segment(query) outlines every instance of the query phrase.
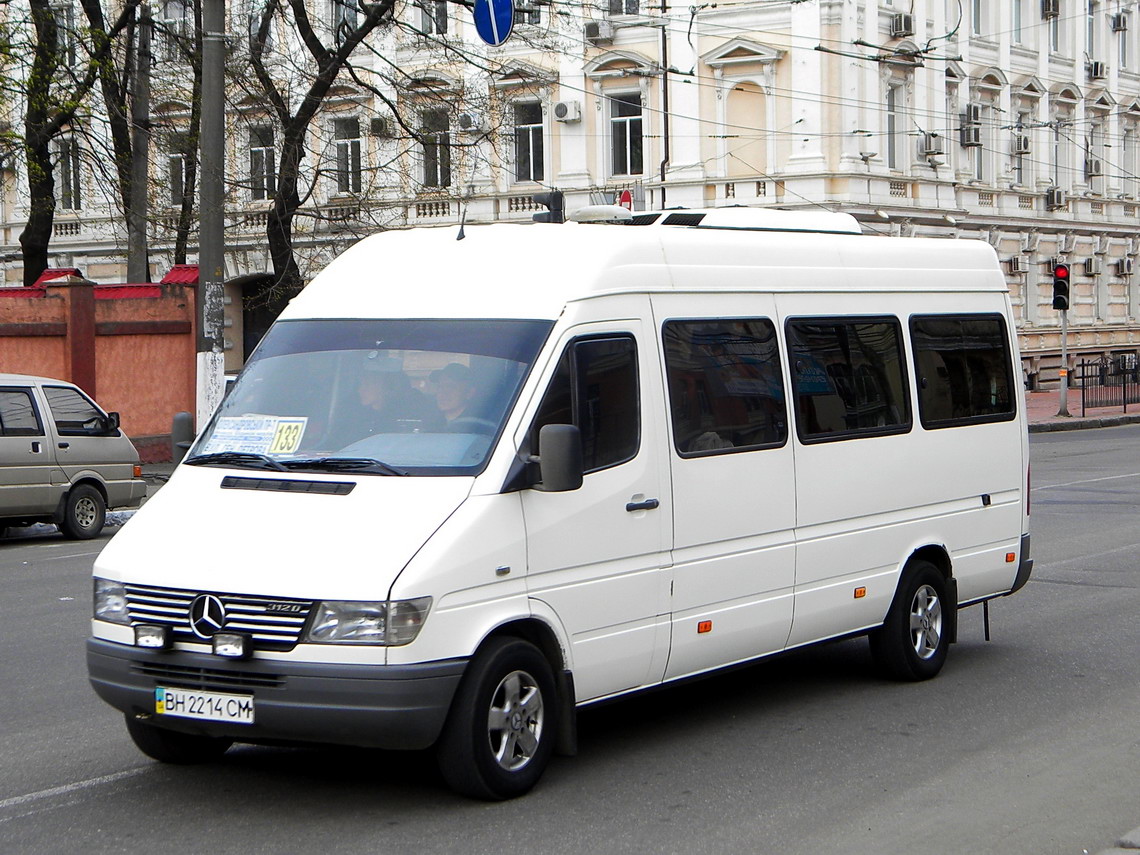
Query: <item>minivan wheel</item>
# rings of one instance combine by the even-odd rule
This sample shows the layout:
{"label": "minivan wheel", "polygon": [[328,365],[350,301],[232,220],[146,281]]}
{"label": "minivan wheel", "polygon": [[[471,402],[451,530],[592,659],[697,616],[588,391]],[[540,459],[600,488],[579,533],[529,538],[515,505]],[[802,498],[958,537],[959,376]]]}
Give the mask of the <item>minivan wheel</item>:
{"label": "minivan wheel", "polygon": [[919,560],[913,562],[905,572],[883,625],[869,635],[871,653],[876,663],[885,676],[901,681],[918,681],[931,678],[938,674],[945,662],[949,644],[949,617],[945,610],[956,608],[957,604],[947,602],[945,581],[940,571],[931,563]]}
{"label": "minivan wheel", "polygon": [[63,518],[60,528],[65,536],[72,539],[89,539],[98,535],[104,526],[106,515],[106,505],[100,492],[91,485],[81,484],[71,490],[65,500]]}
{"label": "minivan wheel", "polygon": [[558,707],[552,670],[544,655],[529,642],[511,638],[490,639],[471,662],[459,687],[436,751],[440,770],[448,785],[457,792],[475,798],[498,800],[524,795],[536,784],[551,757],[557,728]]}
{"label": "minivan wheel", "polygon": [[232,745],[232,741],[228,739],[183,733],[164,729],[146,723],[127,713],[125,719],[128,732],[136,747],[151,758],[164,763],[187,765],[206,763],[217,759]]}

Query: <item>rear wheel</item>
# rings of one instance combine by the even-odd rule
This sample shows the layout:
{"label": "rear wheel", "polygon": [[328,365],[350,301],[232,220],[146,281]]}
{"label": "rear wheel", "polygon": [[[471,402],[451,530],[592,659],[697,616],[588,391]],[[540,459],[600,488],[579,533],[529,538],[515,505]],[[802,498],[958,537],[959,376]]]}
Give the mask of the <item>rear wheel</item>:
{"label": "rear wheel", "polygon": [[210,762],[220,757],[232,745],[232,741],[227,739],[184,733],[163,729],[139,720],[128,713],[125,717],[128,732],[137,747],[146,755],[161,762],[182,765],[190,765]]}
{"label": "rear wheel", "polygon": [[558,710],[554,681],[550,665],[539,650],[528,642],[509,637],[489,640],[472,661],[460,685],[436,751],[442,775],[453,790],[472,797],[494,800],[516,797],[529,791],[542,775],[551,755],[556,734]]}
{"label": "rear wheel", "polygon": [[65,499],[63,519],[60,526],[62,533],[70,539],[89,539],[98,535],[104,526],[106,515],[106,505],[100,492],[94,487],[88,484],[82,484],[73,488]]}
{"label": "rear wheel", "polygon": [[949,644],[949,616],[946,610],[956,608],[958,604],[947,602],[945,580],[940,571],[931,563],[919,560],[912,562],[902,579],[884,624],[869,635],[871,653],[880,670],[890,678],[906,681],[926,680],[937,675],[945,663]]}

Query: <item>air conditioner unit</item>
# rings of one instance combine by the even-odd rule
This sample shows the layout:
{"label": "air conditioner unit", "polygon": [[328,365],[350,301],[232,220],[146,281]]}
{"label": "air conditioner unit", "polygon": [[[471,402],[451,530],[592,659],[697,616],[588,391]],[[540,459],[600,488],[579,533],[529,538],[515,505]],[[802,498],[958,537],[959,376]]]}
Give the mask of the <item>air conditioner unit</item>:
{"label": "air conditioner unit", "polygon": [[608,21],[587,21],[584,30],[585,39],[595,45],[604,45],[611,44],[614,39],[614,28],[612,23]]}
{"label": "air conditioner unit", "polygon": [[1085,160],[1085,169],[1086,177],[1089,178],[1100,176],[1103,174],[1103,166],[1102,162],[1099,158],[1091,157]]}
{"label": "air conditioner unit", "polygon": [[1047,190],[1045,196],[1045,202],[1047,210],[1058,210],[1066,207],[1067,201],[1065,191],[1057,187],[1052,187]]}
{"label": "air conditioner unit", "polygon": [[960,142],[963,147],[977,147],[982,145],[981,134],[981,128],[976,125],[967,125],[960,128],[961,138]]}
{"label": "air conditioner unit", "polygon": [[1090,61],[1088,68],[1089,76],[1090,80],[1103,80],[1107,78],[1108,74],[1107,64],[1102,61]]}
{"label": "air conditioner unit", "polygon": [[921,141],[921,151],[922,155],[927,157],[940,155],[944,154],[944,139],[940,134],[929,132],[924,132]]}
{"label": "air conditioner unit", "polygon": [[553,116],[556,121],[564,123],[576,123],[581,121],[581,105],[579,101],[573,100],[571,101],[559,101],[554,104],[553,109]]}
{"label": "air conditioner unit", "polygon": [[1017,155],[1024,155],[1030,153],[1030,136],[1022,134],[1014,134],[1012,140],[1012,154]]}
{"label": "air conditioner unit", "polygon": [[1042,0],[1042,19],[1048,19],[1057,18],[1060,14],[1060,0]]}
{"label": "air conditioner unit", "polygon": [[962,118],[962,124],[981,124],[982,105],[975,103],[966,104]]}
{"label": "air conditioner unit", "polygon": [[475,112],[463,112],[458,115],[456,122],[458,128],[461,132],[474,133],[485,131],[487,128],[486,119],[482,114]]}
{"label": "air conditioner unit", "polygon": [[892,38],[900,38],[914,35],[914,15],[907,13],[895,13],[891,18],[890,32]]}
{"label": "air conditioner unit", "polygon": [[1128,27],[1128,15],[1125,13],[1118,13],[1111,16],[1111,28],[1113,32],[1120,32],[1127,31]]}
{"label": "air conditioner unit", "polygon": [[1010,274],[1017,274],[1026,273],[1028,266],[1025,257],[1020,255],[1011,257],[1008,261],[1008,269]]}
{"label": "air conditioner unit", "polygon": [[1095,276],[1100,274],[1102,270],[1102,259],[1098,256],[1094,256],[1085,259],[1083,264],[1085,276]]}
{"label": "air conditioner unit", "polygon": [[389,121],[386,117],[373,117],[369,123],[369,134],[375,137],[385,138],[389,137],[391,132]]}
{"label": "air conditioner unit", "polygon": [[1120,259],[1117,263],[1117,267],[1118,275],[1122,277],[1132,276],[1134,264],[1134,259],[1130,257]]}

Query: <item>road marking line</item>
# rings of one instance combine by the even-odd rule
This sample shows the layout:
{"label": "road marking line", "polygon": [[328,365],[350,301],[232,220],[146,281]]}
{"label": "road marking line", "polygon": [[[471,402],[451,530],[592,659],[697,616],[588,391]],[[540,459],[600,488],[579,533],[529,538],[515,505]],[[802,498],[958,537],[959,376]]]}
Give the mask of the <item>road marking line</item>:
{"label": "road marking line", "polygon": [[1092,483],[1140,476],[1140,472],[1097,478],[1080,480],[1056,484],[1033,487],[1032,492],[1076,485]]}
{"label": "road marking line", "polygon": [[54,797],[115,782],[136,776],[153,770],[153,766],[144,766],[56,787],[6,799],[0,801],[0,810],[2,810],[42,799]]}
{"label": "road marking line", "polygon": [[97,551],[95,552],[89,552],[55,556],[50,556],[43,558],[37,559],[37,563],[52,561],[66,560],[73,558],[79,558],[95,556],[101,553]]}

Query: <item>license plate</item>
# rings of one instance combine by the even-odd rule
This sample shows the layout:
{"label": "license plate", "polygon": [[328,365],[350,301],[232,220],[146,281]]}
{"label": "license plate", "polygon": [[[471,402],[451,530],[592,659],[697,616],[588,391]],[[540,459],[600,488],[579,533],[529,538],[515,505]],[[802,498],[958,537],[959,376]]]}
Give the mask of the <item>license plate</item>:
{"label": "license plate", "polygon": [[245,724],[252,724],[254,720],[254,700],[252,695],[238,695],[162,687],[155,687],[155,712],[159,715]]}

